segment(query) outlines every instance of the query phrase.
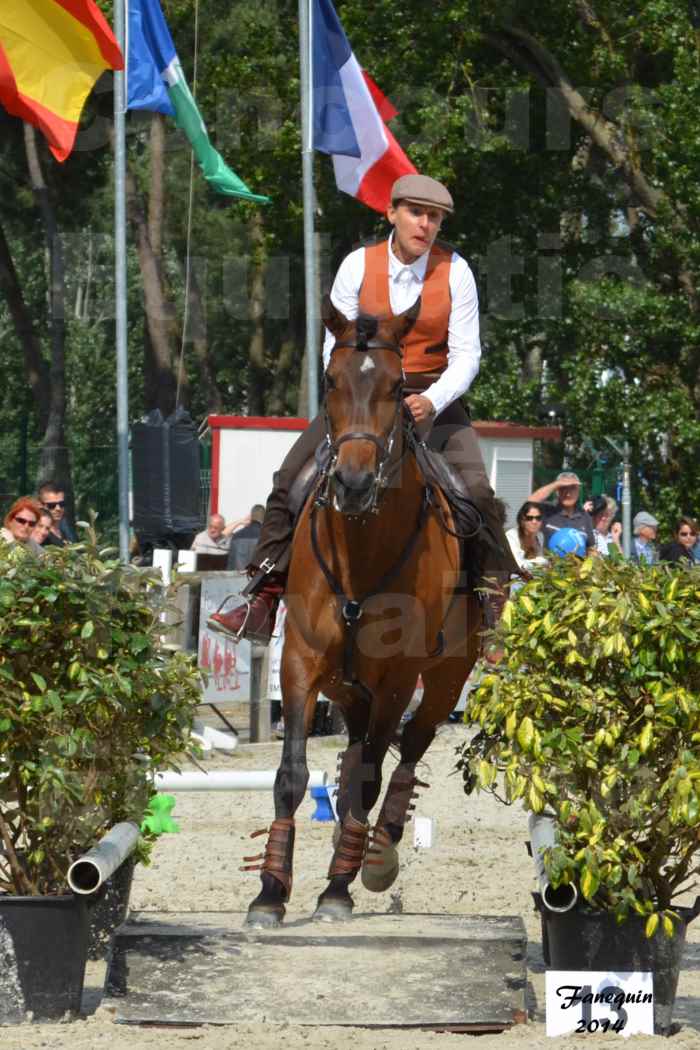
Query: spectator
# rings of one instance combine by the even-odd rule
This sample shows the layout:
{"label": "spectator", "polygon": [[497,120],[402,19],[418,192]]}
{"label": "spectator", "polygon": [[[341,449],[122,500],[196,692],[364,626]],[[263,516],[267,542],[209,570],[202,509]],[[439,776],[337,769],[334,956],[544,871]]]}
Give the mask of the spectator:
{"label": "spectator", "polygon": [[644,510],[635,515],[633,522],[633,548],[631,556],[633,560],[641,563],[654,564],[658,561],[655,541],[658,529],[658,520],[652,515]]}
{"label": "spectator", "polygon": [[[589,513],[577,507],[580,491],[580,480],[574,472],[564,469],[552,483],[542,486],[532,493],[527,502],[536,503],[543,515],[543,530],[545,546],[548,546],[552,534],[561,528],[574,529],[582,534],[582,546],[585,545],[586,554],[594,553],[596,546],[592,523]],[[557,498],[557,503],[546,502],[555,491]]]}
{"label": "spectator", "polygon": [[53,520],[50,510],[40,508],[37,523],[32,531],[32,539],[42,547],[47,543],[48,536],[50,532]]}
{"label": "spectator", "polygon": [[256,504],[251,509],[250,515],[244,522],[243,527],[234,532],[231,538],[227,565],[227,569],[233,571],[245,571],[250,562],[261,532],[265,511],[265,507],[261,504]]}
{"label": "spectator", "polygon": [[674,531],[674,539],[670,542],[662,545],[659,551],[659,560],[667,562],[680,563],[686,567],[693,566],[695,562],[692,551],[698,539],[698,527],[695,521],[689,517],[681,517],[678,522]]}
{"label": "spectator", "polygon": [[197,534],[192,542],[191,549],[199,553],[214,554],[226,554],[229,549],[231,533],[235,530],[248,523],[250,519],[246,518],[235,521],[228,525],[222,515],[216,513],[210,515],[207,529]]}
{"label": "spectator", "polygon": [[516,517],[516,526],[507,531],[506,535],[514,557],[519,567],[529,571],[534,567],[546,564],[542,532],[543,515],[539,504],[527,500],[519,510]]}
{"label": "spectator", "polygon": [[593,502],[591,515],[594,529],[594,535],[597,551],[602,556],[609,556],[612,546],[622,553],[621,538],[622,527],[620,523],[611,524],[617,512],[618,505],[615,500],[608,496],[603,495],[596,498]]}
{"label": "spectator", "polygon": [[1,538],[9,544],[17,543],[36,554],[42,554],[42,549],[32,537],[32,531],[38,522],[41,508],[38,502],[31,497],[21,497],[13,503],[4,520],[4,526],[0,531]]}
{"label": "spectator", "polygon": [[695,563],[700,563],[700,535],[691,551]]}
{"label": "spectator", "polygon": [[65,518],[65,486],[53,480],[46,480],[38,487],[38,497],[40,504],[50,512],[52,519],[52,524],[44,546],[54,545],[62,547],[69,543],[77,543],[77,536]]}

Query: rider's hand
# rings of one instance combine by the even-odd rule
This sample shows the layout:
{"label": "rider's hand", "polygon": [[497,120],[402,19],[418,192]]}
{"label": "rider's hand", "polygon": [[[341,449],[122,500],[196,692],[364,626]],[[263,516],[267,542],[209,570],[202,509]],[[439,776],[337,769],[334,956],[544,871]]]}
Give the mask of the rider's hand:
{"label": "rider's hand", "polygon": [[432,419],[435,414],[435,409],[432,403],[426,396],[419,394],[411,394],[405,398],[405,403],[411,413],[416,424],[424,423]]}

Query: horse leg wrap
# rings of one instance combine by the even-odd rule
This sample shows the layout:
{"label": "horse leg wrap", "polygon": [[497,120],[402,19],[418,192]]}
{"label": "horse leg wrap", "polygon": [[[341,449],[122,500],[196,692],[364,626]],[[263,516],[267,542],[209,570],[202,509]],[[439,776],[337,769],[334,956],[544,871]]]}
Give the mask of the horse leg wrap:
{"label": "horse leg wrap", "polygon": [[331,861],[328,874],[328,879],[341,875],[355,875],[362,865],[366,849],[369,830],[369,824],[355,820],[349,813],[342,824],[339,837]]}
{"label": "horse leg wrap", "polygon": [[289,899],[292,887],[292,870],[295,833],[295,825],[294,818],[280,818],[273,821],[269,829],[267,842],[264,853],[254,857],[245,857],[246,861],[262,860],[262,864],[246,866],[243,870],[258,870],[271,875],[283,886],[285,899]]}
{"label": "horse leg wrap", "polygon": [[397,766],[388,785],[382,807],[375,825],[375,830],[386,830],[386,825],[393,825],[402,828],[409,819],[415,808],[414,801],[418,794],[417,788],[427,788],[429,785],[419,780],[415,775],[415,764],[402,764]]}

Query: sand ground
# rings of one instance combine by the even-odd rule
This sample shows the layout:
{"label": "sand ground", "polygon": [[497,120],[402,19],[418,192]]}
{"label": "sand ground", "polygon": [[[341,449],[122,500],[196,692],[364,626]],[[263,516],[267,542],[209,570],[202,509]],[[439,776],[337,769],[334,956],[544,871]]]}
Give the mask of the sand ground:
{"label": "sand ground", "polygon": [[[392,890],[384,895],[369,894],[358,881],[354,890],[357,911],[385,912],[399,901],[404,912],[522,916],[528,933],[528,1022],[496,1035],[473,1036],[430,1032],[299,1026],[243,1025],[182,1029],[120,1026],[100,1000],[104,966],[90,964],[85,1002],[89,1014],[81,1020],[55,1025],[22,1025],[0,1031],[0,1050],[90,1050],[103,1047],[113,1050],[145,1050],[196,1046],[200,1050],[226,1050],[230,1047],[254,1047],[258,1050],[316,1050],[352,1044],[354,1050],[406,1050],[415,1046],[429,1050],[455,1050],[460,1040],[481,1050],[512,1050],[549,1044],[563,1050],[582,1047],[582,1039],[610,1041],[620,1036],[592,1035],[546,1039],[544,1024],[544,979],[539,920],[532,907],[532,863],[525,852],[526,820],[521,810],[503,806],[489,796],[464,797],[460,776],[454,774],[455,750],[468,731],[461,725],[442,726],[420,774],[432,786],[419,797],[416,813],[433,819],[436,833],[433,848],[416,850],[408,833],[402,849],[402,870]],[[151,867],[137,869],[131,909],[147,914],[200,911],[244,911],[257,890],[258,876],[239,872],[242,855],[258,850],[248,839],[251,832],[266,825],[273,815],[270,792],[178,793],[175,815],[183,830],[160,840]],[[308,917],[322,888],[330,852],[331,825],[309,820],[314,806],[308,794],[298,814],[294,893],[288,918]],[[675,1011],[679,1029],[671,1038],[634,1036],[628,1045],[642,1045],[650,1050],[700,1050],[700,922],[691,926]],[[240,745],[230,757],[216,753],[206,760],[206,768],[273,769],[279,761],[281,742]],[[309,740],[309,767],[327,770],[333,780],[338,752],[344,745],[343,737],[316,737]]]}

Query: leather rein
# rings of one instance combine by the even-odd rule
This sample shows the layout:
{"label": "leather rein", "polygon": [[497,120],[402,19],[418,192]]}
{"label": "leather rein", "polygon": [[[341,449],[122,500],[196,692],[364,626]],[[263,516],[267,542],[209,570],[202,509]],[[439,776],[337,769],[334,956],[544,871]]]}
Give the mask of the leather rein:
{"label": "leather rein", "polygon": [[[381,496],[390,479],[399,468],[407,451],[406,446],[397,461],[390,467],[392,454],[402,420],[404,381],[397,392],[395,413],[391,428],[385,438],[363,431],[351,431],[334,440],[325,398],[323,408],[327,447],[329,455],[320,477],[310,516],[310,535],[312,548],[318,564],[330,588],[338,600],[340,615],[345,627],[343,649],[343,685],[356,689],[369,704],[372,700],[372,693],[356,675],[354,665],[357,633],[366,602],[382,593],[388,584],[398,576],[410,558],[426,521],[431,499],[427,486],[423,487],[420,506],[414,527],[398,558],[372,589],[360,598],[352,598],[344,592],[340,582],[325,559],[319,545],[317,517],[320,511],[327,508],[330,502],[330,487],[337,462],[339,449],[344,443],[355,440],[371,441],[378,449],[378,463],[370,501],[366,513],[378,514]],[[400,348],[394,344],[371,338],[361,339],[336,343],[333,349],[350,348],[358,350],[387,349],[402,356]],[[414,425],[408,412],[407,429]]]}

